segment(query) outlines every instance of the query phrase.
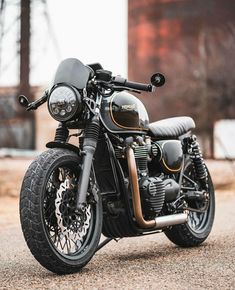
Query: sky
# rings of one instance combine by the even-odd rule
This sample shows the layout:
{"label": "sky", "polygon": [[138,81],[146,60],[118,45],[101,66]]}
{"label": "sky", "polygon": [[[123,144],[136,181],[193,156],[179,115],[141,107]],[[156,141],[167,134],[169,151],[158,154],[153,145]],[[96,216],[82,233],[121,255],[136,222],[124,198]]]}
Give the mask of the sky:
{"label": "sky", "polygon": [[[110,70],[115,74],[119,74],[125,77],[127,76],[127,0],[64,0],[48,0],[45,6],[42,1],[34,0],[31,11],[31,68],[30,81],[31,85],[46,85],[50,84],[56,69],[61,60],[69,57],[73,57],[77,58],[86,64],[96,62],[100,62],[104,68]],[[5,18],[0,19],[4,24],[6,33],[2,39],[0,47],[1,58],[0,67],[0,86],[9,85],[17,85],[19,77],[19,60],[18,56],[19,46],[17,40],[19,37],[19,21],[15,21],[19,15],[19,8],[17,4],[18,0],[6,0]],[[45,17],[48,13],[49,18]]]}

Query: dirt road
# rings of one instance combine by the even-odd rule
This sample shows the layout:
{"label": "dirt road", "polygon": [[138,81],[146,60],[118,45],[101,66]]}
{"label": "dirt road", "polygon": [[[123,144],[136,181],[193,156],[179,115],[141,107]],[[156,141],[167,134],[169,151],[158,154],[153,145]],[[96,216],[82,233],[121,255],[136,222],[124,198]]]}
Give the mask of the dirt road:
{"label": "dirt road", "polygon": [[49,272],[40,266],[32,256],[26,246],[21,233],[18,217],[18,201],[14,198],[0,198],[0,289],[224,289],[235,289],[235,194],[231,192],[217,192],[217,207],[215,224],[212,233],[206,242],[198,248],[184,249],[175,246],[167,240],[164,234],[160,234],[138,238],[122,239],[118,243],[114,241],[98,252],[92,260],[80,273],[66,276],[58,276]]}

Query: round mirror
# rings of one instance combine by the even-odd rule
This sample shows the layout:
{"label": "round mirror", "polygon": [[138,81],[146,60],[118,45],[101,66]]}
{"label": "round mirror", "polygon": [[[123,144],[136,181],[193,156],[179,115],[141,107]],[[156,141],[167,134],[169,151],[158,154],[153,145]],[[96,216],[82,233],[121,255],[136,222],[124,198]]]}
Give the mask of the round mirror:
{"label": "round mirror", "polygon": [[27,108],[29,104],[29,102],[27,98],[28,97],[23,96],[25,95],[20,95],[18,99],[19,100],[19,104],[22,106]]}
{"label": "round mirror", "polygon": [[165,78],[163,74],[159,73],[156,73],[152,75],[151,80],[151,84],[156,87],[159,87],[164,85],[165,83]]}

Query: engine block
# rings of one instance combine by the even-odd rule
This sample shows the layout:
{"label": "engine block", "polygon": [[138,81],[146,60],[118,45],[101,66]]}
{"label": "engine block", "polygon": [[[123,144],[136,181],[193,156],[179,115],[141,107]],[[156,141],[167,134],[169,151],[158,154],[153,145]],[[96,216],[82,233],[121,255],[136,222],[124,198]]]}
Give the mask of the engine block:
{"label": "engine block", "polygon": [[163,206],[165,198],[165,190],[163,180],[157,177],[148,177],[146,178],[142,178],[139,183],[141,198],[142,207],[144,215],[148,218],[155,217],[159,214]]}

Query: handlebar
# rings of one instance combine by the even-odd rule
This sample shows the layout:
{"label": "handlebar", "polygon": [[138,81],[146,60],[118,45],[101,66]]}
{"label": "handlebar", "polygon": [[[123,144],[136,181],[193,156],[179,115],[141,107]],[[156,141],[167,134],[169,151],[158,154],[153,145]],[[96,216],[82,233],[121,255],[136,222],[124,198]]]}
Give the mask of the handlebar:
{"label": "handlebar", "polygon": [[113,83],[115,85],[120,86],[126,88],[134,89],[143,91],[152,92],[154,90],[154,86],[153,86],[150,84],[139,83],[137,82],[129,81],[126,79],[119,76],[115,76],[117,77],[113,77],[111,83]]}
{"label": "handlebar", "polygon": [[20,95],[18,99],[20,105],[26,108],[27,111],[34,110],[35,110],[40,106],[47,101],[48,95],[48,90],[46,90],[41,98],[33,102],[29,103],[28,99],[24,95]]}
{"label": "handlebar", "polygon": [[[91,80],[88,83],[88,88],[90,83],[91,89],[94,85],[99,87],[99,85],[105,89],[108,89],[112,91],[118,91],[127,90],[135,92],[140,94],[140,91],[153,92],[155,88],[164,85],[165,81],[165,77],[159,73],[155,73],[151,78],[151,84],[148,84],[130,81],[120,76],[116,76],[112,77],[112,72],[101,69],[96,71],[96,78]],[[35,101],[30,103],[26,96],[21,95],[18,100],[20,105],[26,108],[27,111],[36,110],[40,106],[47,101],[49,94],[49,90],[46,90],[41,98]]]}
{"label": "handlebar", "polygon": [[163,86],[165,82],[165,78],[163,74],[157,73],[153,74],[151,78],[151,84],[148,84],[130,81],[120,76],[113,76],[112,78],[112,72],[106,70],[100,69],[96,71],[96,76],[95,83],[115,91],[128,89],[140,93],[140,91],[152,92],[157,87]]}

